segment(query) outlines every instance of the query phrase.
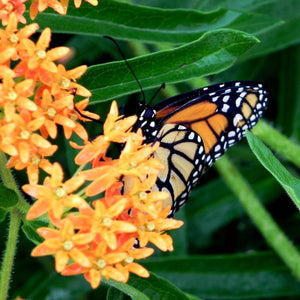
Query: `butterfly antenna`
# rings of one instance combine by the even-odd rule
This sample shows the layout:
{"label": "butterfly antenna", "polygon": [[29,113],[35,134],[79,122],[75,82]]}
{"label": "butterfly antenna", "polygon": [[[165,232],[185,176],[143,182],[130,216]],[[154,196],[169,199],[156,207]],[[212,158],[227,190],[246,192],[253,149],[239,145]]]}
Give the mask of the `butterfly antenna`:
{"label": "butterfly antenna", "polygon": [[150,100],[149,105],[151,105],[153,100],[154,100],[160,91],[165,88],[165,83],[162,83],[160,87],[157,89],[155,93]]}
{"label": "butterfly antenna", "polygon": [[143,102],[145,103],[145,94],[141,84],[134,72],[126,58],[119,45],[114,39],[108,36],[102,36],[105,38],[110,40],[114,43],[118,50],[121,56],[125,62],[128,68],[132,74],[136,81],[137,82],[142,94],[143,98]]}

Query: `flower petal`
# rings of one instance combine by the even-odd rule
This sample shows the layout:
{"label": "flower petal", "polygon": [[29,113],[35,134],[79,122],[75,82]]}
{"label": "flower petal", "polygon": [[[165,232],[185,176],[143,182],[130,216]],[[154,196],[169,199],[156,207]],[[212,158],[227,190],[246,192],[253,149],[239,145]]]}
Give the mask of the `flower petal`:
{"label": "flower petal", "polygon": [[55,268],[57,272],[62,272],[65,268],[69,260],[69,256],[67,252],[65,251],[57,251],[55,257]]}
{"label": "flower petal", "polygon": [[80,249],[74,248],[69,252],[71,258],[77,263],[84,267],[91,267],[91,263],[86,255],[82,254],[84,253],[79,250]]}

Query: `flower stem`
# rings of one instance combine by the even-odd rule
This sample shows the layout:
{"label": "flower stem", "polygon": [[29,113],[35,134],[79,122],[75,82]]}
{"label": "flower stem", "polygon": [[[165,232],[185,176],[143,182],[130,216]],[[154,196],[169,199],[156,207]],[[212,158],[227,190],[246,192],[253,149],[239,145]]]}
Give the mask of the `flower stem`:
{"label": "flower stem", "polygon": [[18,233],[21,222],[21,216],[20,212],[15,208],[10,214],[10,222],[9,226],[8,237],[6,245],[6,249],[5,251],[1,268],[0,289],[0,300],[6,300],[9,287],[10,279],[12,273],[13,263],[15,255],[18,237]]}
{"label": "flower stem", "polygon": [[236,168],[231,163],[225,154],[223,158],[217,161],[215,165],[217,169],[241,203],[248,214],[270,246],[271,246],[298,279],[300,280],[300,255],[296,248],[289,240],[288,238],[280,228],[260,202],[254,192]]}
{"label": "flower stem", "polygon": [[258,124],[253,128],[252,132],[264,142],[277,152],[289,160],[298,167],[300,167],[300,146],[293,142],[264,121],[260,120]]}

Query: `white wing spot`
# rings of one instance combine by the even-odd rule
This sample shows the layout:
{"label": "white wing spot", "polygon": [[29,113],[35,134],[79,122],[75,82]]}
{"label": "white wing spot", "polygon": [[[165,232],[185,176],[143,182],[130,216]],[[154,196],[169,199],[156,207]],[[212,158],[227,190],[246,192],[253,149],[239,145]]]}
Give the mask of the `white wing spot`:
{"label": "white wing spot", "polygon": [[243,120],[243,116],[240,114],[236,114],[234,118],[233,117],[233,122],[234,126],[237,126],[239,122]]}
{"label": "white wing spot", "polygon": [[242,99],[243,98],[239,97],[236,99],[236,104],[235,102],[236,106],[236,107],[240,107]]}
{"label": "white wing spot", "polygon": [[224,104],[221,110],[222,110],[222,112],[226,113],[230,107],[228,104]]}
{"label": "white wing spot", "polygon": [[193,140],[195,137],[195,133],[193,132],[191,132],[188,137],[188,139]]}
{"label": "white wing spot", "polygon": [[225,95],[223,98],[223,102],[229,102],[227,101],[231,98],[230,97],[229,95]]}

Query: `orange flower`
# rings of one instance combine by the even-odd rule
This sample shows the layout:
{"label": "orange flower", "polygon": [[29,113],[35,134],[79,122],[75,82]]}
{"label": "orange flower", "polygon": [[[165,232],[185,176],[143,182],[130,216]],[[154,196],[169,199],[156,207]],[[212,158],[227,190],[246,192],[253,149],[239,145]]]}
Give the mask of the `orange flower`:
{"label": "orange flower", "polygon": [[[44,118],[40,118],[32,120],[29,118],[23,118],[15,114],[13,117],[12,123],[4,124],[0,131],[0,137],[1,135],[1,130],[3,133],[2,140],[0,143],[2,151],[14,156],[18,155],[21,162],[25,164],[29,162],[30,158],[30,154],[34,148],[37,153],[41,149],[49,149],[51,146],[50,142],[49,142],[36,133],[34,132],[43,126]],[[5,152],[8,150],[10,152]]]}
{"label": "orange flower", "polygon": [[69,208],[74,207],[78,208],[86,204],[84,200],[79,196],[75,194],[72,194],[72,192],[78,189],[84,182],[84,177],[79,175],[72,178],[63,183],[63,172],[61,167],[58,163],[54,163],[51,175],[51,177],[46,177],[43,185],[31,184],[24,185],[22,188],[25,192],[38,200],[32,205],[27,214],[27,219],[30,220],[37,218],[43,214],[47,213],[54,224],[57,224],[63,213],[65,208]]}
{"label": "orange flower", "polygon": [[39,149],[34,148],[30,150],[29,156],[29,160],[25,163],[21,161],[19,156],[14,156],[9,159],[7,165],[8,169],[13,167],[17,170],[27,169],[28,180],[30,184],[37,184],[39,179],[39,170],[40,168],[46,172],[47,174],[51,174],[52,170],[52,164],[48,161],[50,160],[43,158],[48,156],[52,156],[57,149],[57,145],[50,145],[52,146],[44,150],[43,148]]}
{"label": "orange flower", "polygon": [[101,200],[94,201],[95,210],[88,206],[83,206],[79,209],[80,215],[74,215],[71,219],[75,227],[84,230],[89,230],[94,233],[97,234],[97,238],[105,241],[110,249],[116,249],[118,245],[117,244],[117,233],[129,233],[137,231],[137,227],[129,222],[118,220],[119,215],[125,210],[127,202],[126,198],[123,198],[113,205],[107,208]]}
{"label": "orange flower", "polygon": [[[20,170],[26,168],[30,184],[37,184],[39,175],[39,167],[49,173],[52,169],[51,164],[44,157],[53,155],[57,148],[45,139],[49,136],[55,138],[57,134],[57,125],[62,125],[66,138],[70,138],[72,131],[76,133],[84,140],[89,138],[83,126],[77,122],[78,115],[74,108],[74,96],[68,89],[76,89],[81,95],[89,96],[90,92],[73,81],[80,77],[86,71],[86,66],[79,67],[67,72],[62,65],[56,66],[55,61],[70,50],[65,47],[57,47],[46,52],[50,42],[51,32],[48,27],[42,32],[36,44],[28,39],[38,28],[37,24],[26,26],[22,29],[17,29],[18,24],[16,14],[12,13],[9,18],[6,29],[0,29],[0,78],[4,78],[0,84],[0,104],[2,108],[3,116],[0,121],[0,150],[12,156],[9,160],[8,166]],[[89,104],[87,99],[79,103],[79,110],[86,115],[90,114],[82,110]],[[12,71],[9,66],[13,60],[17,60],[17,66]],[[55,91],[56,95],[50,94]]]}
{"label": "orange flower", "polygon": [[[56,0],[34,0],[31,5],[30,8],[30,18],[33,19],[36,17],[39,12],[43,12],[47,7],[50,7],[60,14],[63,15],[67,13],[68,6],[69,4],[69,0],[61,0],[60,2]],[[96,0],[84,0],[94,6],[98,6],[98,1]],[[81,4],[81,0],[74,0],[75,8],[79,8]]]}
{"label": "orange flower", "polygon": [[160,202],[164,203],[165,200],[169,198],[169,194],[166,192],[158,191],[154,191],[150,192],[152,187],[155,183],[157,176],[152,174],[143,181],[136,178],[132,178],[130,183],[131,187],[129,191],[127,185],[129,185],[128,180],[125,176],[124,181],[125,181],[124,188],[124,192],[128,191],[124,196],[128,198],[130,207],[133,207],[142,212],[149,214],[153,218],[158,218],[160,212],[162,208]]}
{"label": "orange flower", "polygon": [[134,239],[129,239],[120,249],[120,251],[124,249],[127,253],[127,257],[121,262],[116,264],[116,269],[120,272],[122,273],[125,278],[125,282],[127,282],[129,278],[129,273],[134,273],[139,276],[144,278],[150,276],[149,272],[143,267],[140,265],[134,262],[134,260],[139,260],[148,257],[154,253],[154,250],[151,248],[139,248],[137,249],[133,248],[135,241]]}
{"label": "orange flower", "polygon": [[[108,148],[111,142],[122,143],[126,142],[130,135],[131,136],[138,140],[143,140],[141,132],[138,134],[130,132],[131,128],[136,121],[136,116],[120,119],[123,117],[118,115],[118,109],[117,104],[113,100],[110,111],[104,124],[104,134],[99,136],[92,141],[91,142],[87,142],[85,146],[81,147],[82,151],[75,157],[75,163],[79,165],[83,165],[96,159],[100,160],[103,159],[105,160],[105,156]],[[77,145],[71,144],[75,147]]]}
{"label": "orange flower", "polygon": [[143,179],[147,176],[153,174],[158,174],[160,169],[164,166],[156,159],[149,157],[156,150],[159,145],[157,142],[155,145],[146,145],[142,146],[140,141],[137,143],[133,136],[129,136],[126,144],[120,156],[120,158],[112,161],[96,163],[99,166],[81,173],[85,176],[87,180],[93,180],[93,182],[87,187],[86,192],[88,196],[96,195],[102,192],[116,181],[123,176],[136,177]]}
{"label": "orange flower", "polygon": [[116,101],[113,101],[111,105],[110,111],[107,117],[103,127],[104,135],[106,139],[112,142],[121,143],[127,142],[128,137],[133,134],[131,133],[130,135],[130,131],[137,119],[137,116],[133,116],[121,119],[123,117],[118,115],[118,107]]}
{"label": "orange flower", "polygon": [[34,88],[33,81],[30,79],[22,81],[17,83],[9,76],[4,76],[3,82],[0,86],[0,105],[3,106],[4,110],[5,121],[10,123],[13,119],[17,111],[20,112],[23,110],[33,111],[37,110],[37,105],[31,100],[28,97],[32,96]]}
{"label": "orange flower", "polygon": [[80,78],[86,71],[88,66],[84,65],[80,66],[71,70],[66,70],[64,66],[60,64],[57,67],[57,72],[54,76],[54,81],[51,87],[51,93],[52,95],[61,97],[60,94],[62,90],[71,91],[75,91],[77,96],[78,95],[84,97],[91,97],[91,92],[82,86],[76,83],[76,79]]}
{"label": "orange flower", "polygon": [[62,15],[64,15],[66,12],[60,2],[56,0],[33,0],[30,7],[30,18],[33,19],[36,17],[39,12],[42,12],[48,8],[46,7],[50,7],[57,12]]}
{"label": "orange flower", "polygon": [[[97,6],[98,5],[98,1],[96,0],[85,0],[85,1],[94,6]],[[75,7],[78,8],[81,6],[82,0],[74,0]],[[69,0],[64,0],[67,1]]]}
{"label": "orange flower", "polygon": [[[41,129],[43,136],[47,138],[49,134],[52,139],[56,138],[57,134],[57,125],[61,125],[65,130],[65,128],[72,131],[76,126],[76,122],[71,119],[71,113],[73,113],[73,108],[74,104],[73,101],[74,95],[67,95],[59,100],[52,97],[48,89],[44,89],[41,101],[39,101],[39,110],[33,113],[33,117],[38,117],[42,116],[46,118],[43,126]],[[83,139],[87,139],[87,133],[84,131],[82,135]],[[68,135],[67,138],[71,138]]]}
{"label": "orange flower", "polygon": [[[171,206],[164,208],[164,202],[169,194],[151,190],[163,165],[152,156],[159,144],[143,145],[143,137],[140,129],[137,133],[130,132],[136,117],[123,118],[118,115],[118,109],[114,101],[104,127],[104,134],[98,137],[93,142],[86,142],[74,161],[82,166],[77,170],[79,174],[64,182],[62,169],[57,162],[47,169],[51,176],[46,178],[43,185],[29,184],[24,186],[23,190],[37,200],[32,206],[27,215],[27,219],[34,219],[47,212],[51,223],[59,229],[41,228],[38,233],[44,237],[45,241],[34,249],[33,255],[42,255],[55,254],[56,269],[64,275],[84,274],[85,279],[95,288],[100,284],[102,277],[108,278],[123,282],[127,281],[131,272],[143,277],[148,277],[150,272],[134,261],[150,256],[154,250],[145,246],[150,242],[163,251],[173,250],[173,240],[165,231],[181,227],[182,222],[167,218]],[[38,91],[36,101],[39,107],[36,111],[31,112],[32,117],[43,118],[50,122],[43,122],[43,130],[53,137],[57,134],[52,127],[56,126],[55,115],[61,113],[65,117],[64,112],[73,108],[69,92],[57,84],[55,89],[57,93],[55,97],[52,93],[53,90],[44,84]],[[110,143],[123,143],[124,147],[118,159],[112,159],[106,156]],[[84,198],[96,195],[105,191],[103,198],[94,200],[92,206]],[[73,194],[87,180],[92,181],[89,185],[85,185],[77,195]],[[52,119],[41,108],[46,108],[55,113]],[[88,162],[93,162],[92,169],[81,171]],[[134,245],[135,241],[139,241],[141,248],[135,250]],[[83,110],[87,102],[80,105]]]}
{"label": "orange flower", "polygon": [[72,264],[67,267],[62,271],[62,275],[66,275],[67,276],[84,273],[85,279],[91,284],[92,288],[97,288],[101,282],[101,276],[103,276],[107,279],[111,278],[118,281],[125,282],[125,276],[115,268],[114,269],[114,264],[122,262],[126,258],[127,254],[123,252],[107,253],[107,249],[105,243],[101,242],[94,248],[90,259],[92,266],[90,267],[85,267],[81,264],[77,263]]}
{"label": "orange flower", "polygon": [[[137,210],[132,211],[133,222],[138,228],[138,237],[141,248],[142,247],[146,246],[147,243],[150,242],[157,246],[160,250],[165,251],[173,251],[172,238],[168,235],[163,233],[167,230],[176,229],[182,226],[184,222],[176,220],[167,218],[168,214],[170,210],[169,206],[159,212],[159,217],[153,219],[151,216]],[[160,203],[160,208],[162,207],[162,203]]]}
{"label": "orange flower", "polygon": [[50,41],[51,37],[51,31],[48,27],[42,31],[42,32],[36,44],[28,39],[24,39],[21,41],[20,54],[21,62],[16,66],[14,70],[18,77],[23,75],[27,78],[31,78],[35,81],[38,80],[45,84],[52,85],[53,83],[53,74],[58,72],[57,65],[53,62],[67,54],[70,50],[66,47],[59,47],[46,51],[49,46]]}
{"label": "orange flower", "polygon": [[26,20],[23,15],[23,12],[24,14],[26,8],[24,4],[27,0],[2,0],[0,4],[0,18],[2,21],[2,26],[6,26],[7,25],[9,21],[8,21],[11,14],[15,14],[19,22],[26,24]]}
{"label": "orange flower", "polygon": [[70,259],[71,259],[80,265],[84,267],[90,267],[91,265],[90,261],[81,249],[83,246],[87,245],[92,241],[94,237],[94,233],[76,233],[70,220],[66,219],[62,222],[62,227],[58,230],[49,228],[40,228],[36,231],[46,240],[32,250],[31,256],[42,256],[55,254],[55,263],[56,271],[60,272],[64,270]]}
{"label": "orange flower", "polygon": [[[14,60],[18,59],[18,56],[17,51],[21,41],[26,38],[28,38],[37,31],[38,27],[38,24],[34,23],[23,27],[22,29],[18,30],[18,21],[17,17],[15,13],[11,13],[9,16],[8,22],[7,26],[3,29],[0,29],[1,44],[0,47],[1,51],[4,50],[10,49],[11,53],[13,54],[10,58]],[[0,63],[4,63],[3,62],[8,60],[9,58],[7,56],[1,55]]]}

